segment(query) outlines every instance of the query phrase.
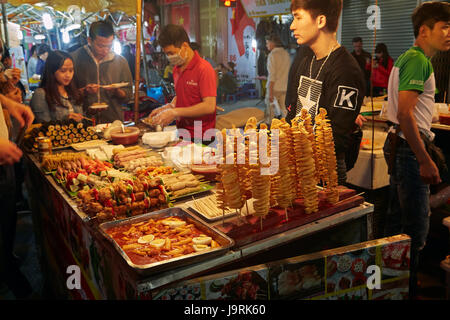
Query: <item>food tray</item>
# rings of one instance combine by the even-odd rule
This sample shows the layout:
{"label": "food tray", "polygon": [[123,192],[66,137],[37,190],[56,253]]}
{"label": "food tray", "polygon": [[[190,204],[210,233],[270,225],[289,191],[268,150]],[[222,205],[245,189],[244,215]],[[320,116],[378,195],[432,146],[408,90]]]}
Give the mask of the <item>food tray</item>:
{"label": "food tray", "polygon": [[[205,220],[209,222],[214,222],[222,219],[226,219],[233,216],[237,215],[236,211],[233,210],[233,211],[224,215],[220,215],[213,217],[204,213],[204,212],[198,210],[194,208],[193,203],[194,205],[194,199],[183,204],[183,207]],[[200,201],[203,199],[210,197],[214,197],[216,196],[215,192],[214,194],[200,198],[195,199],[195,201]]]}
{"label": "food tray", "polygon": [[[234,241],[222,233],[214,229],[197,217],[179,207],[173,207],[121,220],[106,222],[99,225],[100,231],[107,240],[111,242],[122,257],[128,264],[132,268],[139,274],[147,276],[162,271],[167,271],[178,267],[196,263],[221,255],[228,251],[234,245]],[[197,252],[182,256],[166,260],[144,265],[138,265],[133,263],[123,249],[119,246],[115,240],[106,233],[106,230],[114,227],[147,221],[151,219],[163,219],[174,216],[179,217],[193,224],[201,231],[205,234],[212,237],[215,241],[219,243],[221,247],[202,252]]]}

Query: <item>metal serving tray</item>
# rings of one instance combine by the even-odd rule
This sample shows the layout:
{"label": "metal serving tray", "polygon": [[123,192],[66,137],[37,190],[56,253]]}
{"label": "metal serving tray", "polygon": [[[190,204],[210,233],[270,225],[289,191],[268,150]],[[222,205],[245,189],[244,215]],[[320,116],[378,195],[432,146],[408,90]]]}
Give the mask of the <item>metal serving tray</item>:
{"label": "metal serving tray", "polygon": [[[115,221],[105,222],[99,226],[101,232],[114,246],[119,253],[132,269],[133,268],[138,274],[148,276],[163,271],[165,272],[178,267],[199,262],[217,256],[224,254],[234,245],[234,241],[219,231],[214,229],[201,219],[179,207],[173,207],[137,216]],[[215,248],[204,252],[197,252],[182,256],[166,260],[144,265],[138,265],[132,262],[128,256],[115,240],[106,233],[108,229],[119,226],[128,225],[145,221],[152,219],[163,219],[172,216],[180,217],[188,223],[192,223],[203,233],[210,236],[221,245],[219,248]]]}

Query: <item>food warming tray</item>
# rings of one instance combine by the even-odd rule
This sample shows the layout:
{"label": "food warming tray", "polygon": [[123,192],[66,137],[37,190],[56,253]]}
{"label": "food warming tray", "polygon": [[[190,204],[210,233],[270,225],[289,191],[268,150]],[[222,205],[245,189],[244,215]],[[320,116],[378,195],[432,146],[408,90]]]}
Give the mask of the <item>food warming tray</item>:
{"label": "food warming tray", "polygon": [[[101,223],[99,227],[102,234],[107,240],[111,242],[115,248],[130,267],[134,269],[138,274],[147,276],[162,271],[167,271],[184,265],[193,264],[217,256],[221,255],[228,251],[234,245],[234,241],[221,232],[214,229],[205,222],[179,207],[173,207],[137,216],[115,221]],[[213,248],[204,252],[197,252],[161,261],[143,265],[134,264],[126,253],[114,239],[107,234],[106,230],[115,227],[137,223],[154,219],[163,219],[174,216],[179,217],[189,223],[191,223],[202,232],[207,235],[212,237],[221,246],[218,248]]]}

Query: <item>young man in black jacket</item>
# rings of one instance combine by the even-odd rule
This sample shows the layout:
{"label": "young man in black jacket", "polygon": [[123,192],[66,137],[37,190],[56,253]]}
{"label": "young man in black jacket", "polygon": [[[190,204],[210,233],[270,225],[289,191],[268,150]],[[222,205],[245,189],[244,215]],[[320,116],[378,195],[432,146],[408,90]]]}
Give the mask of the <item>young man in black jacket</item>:
{"label": "young man in black jacket", "polygon": [[346,154],[351,148],[351,134],[365,94],[365,83],[363,75],[356,61],[348,51],[337,42],[336,35],[340,13],[342,8],[342,0],[292,0],[291,9],[294,19],[290,27],[299,45],[306,45],[312,50],[305,53],[298,65],[296,78],[298,78],[297,99],[295,106],[291,104],[286,119],[289,121],[300,114],[301,108],[306,108],[311,115],[313,120],[318,113],[319,108],[325,108],[332,125],[338,168],[338,182],[343,185],[346,181]]}

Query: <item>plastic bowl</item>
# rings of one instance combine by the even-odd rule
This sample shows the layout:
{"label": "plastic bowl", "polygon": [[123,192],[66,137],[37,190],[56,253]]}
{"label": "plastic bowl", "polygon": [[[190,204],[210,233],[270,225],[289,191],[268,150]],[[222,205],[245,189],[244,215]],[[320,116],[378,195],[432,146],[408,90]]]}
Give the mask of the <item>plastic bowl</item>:
{"label": "plastic bowl", "polygon": [[143,135],[142,140],[143,143],[148,145],[153,148],[160,148],[166,146],[169,142],[173,140],[173,137],[174,133],[170,131],[164,131],[160,132],[148,132]]}
{"label": "plastic bowl", "polygon": [[122,132],[122,128],[116,128],[112,129],[110,133],[112,142],[115,144],[129,145],[132,144],[137,143],[139,136],[140,130],[136,127],[125,127],[125,132]]}

